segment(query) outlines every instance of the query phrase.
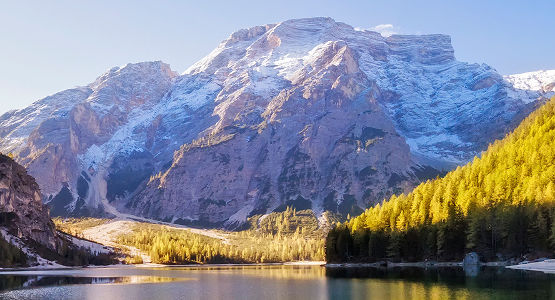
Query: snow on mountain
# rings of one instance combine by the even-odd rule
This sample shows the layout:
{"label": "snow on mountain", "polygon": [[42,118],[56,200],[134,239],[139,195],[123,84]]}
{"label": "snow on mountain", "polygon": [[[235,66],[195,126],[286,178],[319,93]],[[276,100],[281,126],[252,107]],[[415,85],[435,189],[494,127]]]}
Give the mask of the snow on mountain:
{"label": "snow on mountain", "polygon": [[131,213],[178,222],[231,226],[239,224],[254,213],[265,213],[289,205],[346,213],[372,204],[393,193],[408,189],[439,170],[466,162],[486,148],[487,144],[508,132],[540,102],[555,92],[555,71],[541,71],[502,77],[490,66],[456,61],[449,36],[443,35],[382,35],[376,32],[359,30],[329,18],[308,18],[238,30],[207,56],[179,75],[162,62],[145,62],[111,69],[88,86],[64,91],[40,100],[26,108],[0,115],[0,151],[14,153],[37,179],[48,202],[60,212],[70,210],[70,214],[99,214],[105,201]]}
{"label": "snow on mountain", "polygon": [[543,96],[548,98],[555,95],[555,70],[548,70],[546,71],[542,70],[540,71],[523,73],[506,76],[503,77],[508,83],[512,85],[514,89],[511,89],[511,96],[515,98],[521,99],[524,101],[533,101],[539,97]]}
{"label": "snow on mountain", "polygon": [[31,133],[35,129],[45,120],[51,118],[61,118],[67,115],[74,104],[83,102],[92,92],[88,87],[80,87],[63,91],[42,99],[23,109],[10,111],[0,116],[0,135],[2,138],[0,141],[2,151],[6,152],[19,151],[18,147],[23,146],[25,140]]}
{"label": "snow on mountain", "polygon": [[540,70],[542,71],[530,72],[506,76],[504,76],[506,80],[510,82],[513,86],[515,88],[523,90],[541,91],[548,92],[555,92],[555,86],[554,84],[555,80],[555,70],[546,70],[548,71]]}
{"label": "snow on mountain", "polygon": [[[392,98],[383,103],[392,115],[398,128],[407,139],[412,151],[435,160],[445,161],[450,164],[461,164],[479,152],[471,149],[476,142],[481,143],[480,149],[490,141],[489,137],[484,141],[474,131],[464,132],[452,132],[452,128],[464,127],[469,118],[480,118],[487,119],[503,106],[510,110],[504,122],[509,122],[523,101],[528,104],[542,95],[538,93],[523,93],[520,86],[510,87],[494,69],[486,65],[470,64],[456,61],[449,37],[444,35],[407,36],[399,35],[384,37],[377,32],[355,30],[350,26],[325,17],[287,21],[277,24],[255,27],[234,33],[209,55],[187,70],[185,74],[211,73],[223,84],[238,78],[227,78],[227,74],[242,74],[241,80],[247,81],[255,94],[270,96],[294,83],[298,73],[309,67],[335,41],[341,41],[358,54],[358,62],[362,71]],[[455,117],[454,112],[468,115]],[[495,100],[486,104],[486,99]],[[475,107],[482,107],[478,112]]]}

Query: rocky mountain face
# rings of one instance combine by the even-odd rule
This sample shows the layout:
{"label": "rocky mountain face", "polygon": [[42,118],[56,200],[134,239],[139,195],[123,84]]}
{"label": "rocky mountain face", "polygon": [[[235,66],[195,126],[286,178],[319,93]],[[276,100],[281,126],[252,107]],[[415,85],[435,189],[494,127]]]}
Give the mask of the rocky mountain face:
{"label": "rocky mountain face", "polygon": [[[133,127],[153,110],[168,90],[177,74],[171,71],[168,65],[158,62],[131,65],[121,68],[113,68],[88,86],[64,91],[40,100],[25,109],[9,112],[0,117],[0,150],[6,153],[10,152],[16,155],[16,159],[28,169],[29,173],[37,179],[47,202],[54,200],[53,215],[61,215],[69,211],[77,214],[88,215],[102,212],[102,206],[98,195],[106,193],[106,184],[103,178],[97,181],[102,176],[94,176],[98,172],[104,172],[106,160],[101,156],[106,155],[112,156],[117,153],[131,153],[138,148],[132,140],[142,144],[148,143],[150,137],[148,127],[144,130]],[[84,157],[87,152],[90,156]]]}
{"label": "rocky mountain face", "polygon": [[469,160],[486,148],[488,143],[506,134],[540,103],[555,92],[555,71],[544,71],[503,77],[489,66],[456,61],[449,37],[444,35],[402,36],[384,37],[375,32],[358,30],[328,18],[310,18],[254,27],[235,32],[211,53],[179,76],[162,62],[145,62],[112,69],[87,86],[64,91],[40,100],[25,109],[9,112],[0,117],[0,151],[12,153],[38,181],[46,201],[56,215],[74,215],[107,214],[119,211],[167,221],[232,227],[241,224],[250,215],[282,210],[286,205],[312,209],[319,214],[325,211],[353,214],[397,192],[408,190],[423,180]]}
{"label": "rocky mountain face", "polygon": [[4,229],[18,238],[26,241],[30,240],[55,251],[59,243],[54,224],[50,218],[48,207],[42,203],[42,197],[40,193],[39,188],[33,177],[29,176],[24,168],[5,155],[0,154],[0,228]]}

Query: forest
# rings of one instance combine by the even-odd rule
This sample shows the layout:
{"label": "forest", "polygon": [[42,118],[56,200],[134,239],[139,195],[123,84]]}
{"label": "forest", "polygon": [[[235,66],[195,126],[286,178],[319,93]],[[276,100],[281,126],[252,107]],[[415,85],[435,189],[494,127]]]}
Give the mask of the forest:
{"label": "forest", "polygon": [[309,260],[324,260],[324,233],[318,230],[318,223],[312,212],[308,210],[298,212],[290,208],[280,213],[273,213],[261,220],[259,215],[250,219],[251,229],[227,234],[224,240],[205,236],[181,229],[146,223],[137,223],[131,234],[121,235],[118,239],[118,243],[138,248],[150,256],[152,262],[164,264],[211,263],[262,263]]}
{"label": "forest", "polygon": [[326,261],[331,262],[344,262],[348,261],[371,262],[387,260],[396,261],[421,261],[426,260],[449,261],[461,260],[467,252],[476,251],[483,261],[495,261],[513,258],[528,259],[536,257],[554,256],[555,242],[555,98],[552,98],[529,116],[511,133],[490,145],[486,151],[466,165],[450,172],[444,177],[424,182],[408,194],[396,195],[367,210],[359,216],[340,224],[330,231],[326,240]]}
{"label": "forest", "polygon": [[6,241],[0,233],[0,267],[22,267],[27,266],[28,262],[27,263],[28,258],[20,249],[14,246]]}
{"label": "forest", "polygon": [[[297,261],[324,261],[324,243],[327,230],[319,227],[319,221],[311,210],[298,210],[288,207],[284,212],[276,212],[266,215],[256,215],[250,218],[247,230],[233,232],[212,230],[223,239],[191,232],[185,228],[175,227],[165,225],[139,222],[134,222],[126,234],[118,235],[115,239],[116,244],[121,245],[123,249],[134,247],[150,257],[153,263],[168,264],[246,263],[267,263]],[[58,230],[83,238],[83,231],[110,222],[110,219],[96,219],[92,218],[70,219],[55,218],[54,221]],[[142,257],[131,255],[126,259],[126,263],[142,263]],[[333,222],[338,220],[327,213],[325,217]]]}

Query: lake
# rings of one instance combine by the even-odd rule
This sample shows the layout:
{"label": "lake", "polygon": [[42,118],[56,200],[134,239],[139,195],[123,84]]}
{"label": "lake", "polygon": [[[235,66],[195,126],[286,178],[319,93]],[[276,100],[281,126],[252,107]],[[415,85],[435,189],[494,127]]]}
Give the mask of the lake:
{"label": "lake", "polygon": [[500,268],[484,268],[464,272],[463,268],[439,268],[433,269],[411,268],[380,269],[370,268],[327,269],[320,266],[267,265],[263,266],[140,267],[127,266],[117,267],[65,269],[61,270],[29,270],[0,272],[0,299],[206,299],[293,299],[297,300],[312,299],[520,299],[555,299],[555,276],[541,273]]}

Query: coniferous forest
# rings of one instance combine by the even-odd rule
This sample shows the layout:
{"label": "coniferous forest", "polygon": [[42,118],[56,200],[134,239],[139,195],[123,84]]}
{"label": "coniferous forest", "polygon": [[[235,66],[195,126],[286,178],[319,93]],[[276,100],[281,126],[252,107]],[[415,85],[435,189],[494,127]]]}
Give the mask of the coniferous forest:
{"label": "coniferous forest", "polygon": [[[256,215],[250,218],[248,228],[238,232],[213,231],[214,237],[195,233],[185,229],[158,224],[135,222],[127,232],[116,237],[115,243],[123,248],[132,247],[149,257],[153,263],[168,264],[244,263],[270,263],[294,261],[324,261],[324,244],[326,232],[323,228],[319,228],[318,220],[311,210],[298,210],[288,207],[282,212],[275,212],[264,216]],[[56,218],[54,221],[58,230],[76,236],[83,237],[83,230],[111,222],[107,219],[95,219],[91,218],[71,219]],[[142,259],[138,256],[131,255],[127,261],[129,263],[143,263]],[[337,218],[326,214],[326,218],[331,222]]]}
{"label": "coniferous forest", "polygon": [[17,266],[19,267],[27,265],[27,256],[20,249],[13,245],[9,243],[4,239],[2,235],[0,235],[0,267],[8,267]]}
{"label": "coniferous forest", "polygon": [[475,157],[472,162],[449,173],[444,177],[422,183],[410,193],[394,196],[380,204],[366,210],[363,214],[337,226],[329,232],[326,242],[326,258],[328,262],[340,262],[351,261],[370,262],[386,260],[399,261],[414,261],[431,260],[446,261],[461,260],[467,252],[476,251],[485,262],[515,258],[529,258],[554,255],[555,245],[555,97],[545,104],[525,119],[514,131],[503,139],[495,142],[479,157]]}

